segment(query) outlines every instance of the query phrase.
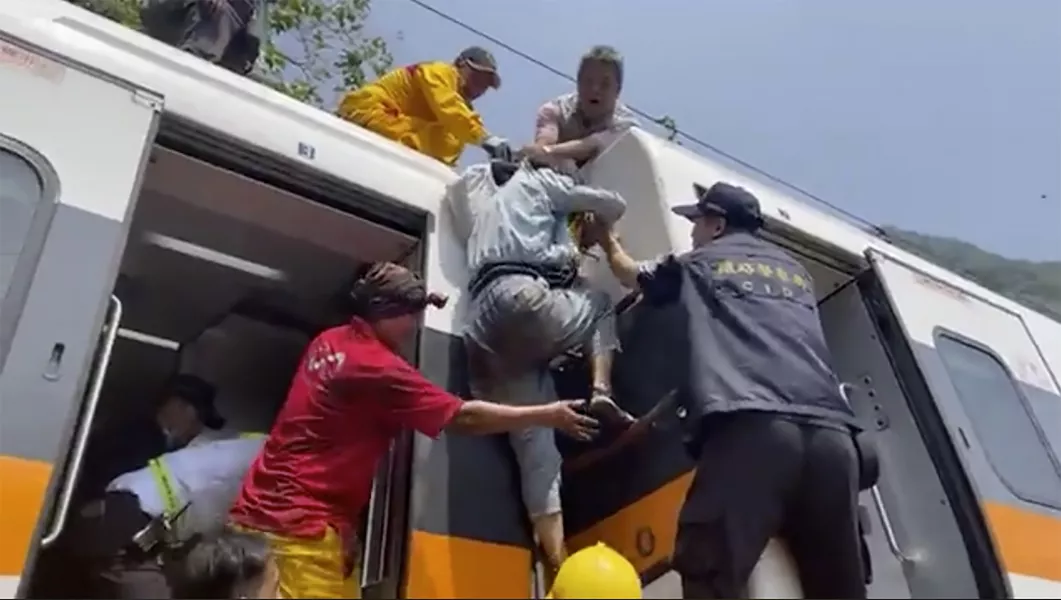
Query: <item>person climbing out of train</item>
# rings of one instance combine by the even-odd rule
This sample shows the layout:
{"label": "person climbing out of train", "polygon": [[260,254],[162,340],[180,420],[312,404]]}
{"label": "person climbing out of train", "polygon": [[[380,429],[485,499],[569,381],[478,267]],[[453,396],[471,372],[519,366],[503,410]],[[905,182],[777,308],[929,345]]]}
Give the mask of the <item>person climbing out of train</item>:
{"label": "person climbing out of train", "polygon": [[452,63],[440,61],[419,63],[392,70],[374,82],[348,92],[339,103],[338,115],[342,118],[451,166],[456,164],[465,146],[471,144],[480,146],[492,157],[510,160],[512,152],[506,140],[488,133],[479,114],[474,109],[471,103],[491,89],[498,89],[501,84],[497,63],[492,54],[483,48],[474,45],[462,51]]}
{"label": "person climbing out of train", "polygon": [[[154,458],[145,467],[122,474],[109,483],[102,497],[85,505],[72,524],[69,543],[74,555],[80,557],[92,573],[95,586],[103,598],[173,598],[169,570],[184,551],[193,546],[200,537],[222,531],[245,474],[264,443],[264,435],[247,434],[237,438],[211,441],[187,446]],[[158,526],[164,521],[170,529]]]}
{"label": "person climbing out of train", "polygon": [[140,0],[140,14],[143,31],[151,37],[234,72],[243,75],[250,73],[257,60],[267,35],[266,5],[276,0]]}
{"label": "person climbing out of train", "polygon": [[344,549],[368,500],[378,464],[399,432],[412,430],[437,439],[443,431],[483,435],[536,427],[555,428],[584,441],[594,435],[598,422],[578,410],[585,401],[559,401],[525,408],[475,400],[465,401],[433,384],[399,355],[415,334],[423,312],[429,306],[444,307],[447,298],[428,293],[420,276],[394,263],[374,263],[361,271],[349,290],[349,322],[325,330],[310,343],[295,374],[285,402],[261,452],[248,473],[230,516],[234,529],[263,533],[269,540],[278,571],[278,589],[280,598],[359,598],[355,566],[344,562]]}
{"label": "person climbing out of train", "polygon": [[[598,358],[618,345],[611,299],[605,291],[591,289],[579,275],[579,263],[583,248],[578,240],[573,240],[565,223],[569,214],[585,211],[604,223],[613,223],[623,216],[626,201],[615,192],[576,183],[575,177],[550,163],[525,161],[498,189],[492,200],[478,205],[468,243],[468,264],[472,276],[468,289],[471,303],[463,332],[474,396],[516,406],[540,405],[556,398],[550,362],[572,348],[589,345],[592,367],[604,364]],[[522,496],[551,576],[566,557],[560,493],[561,457],[551,430],[534,426],[511,433],[510,438],[521,474]],[[611,399],[611,371],[592,368],[591,413],[616,426],[627,427],[635,420]]]}
{"label": "person climbing out of train", "polygon": [[684,598],[739,598],[768,541],[780,536],[793,556],[806,598],[866,598],[858,528],[859,458],[854,436],[860,429],[855,416],[841,395],[820,324],[812,281],[804,267],[785,251],[756,235],[763,224],[758,198],[744,189],[720,181],[709,187],[694,185],[697,203],[673,207],[673,212],[692,221],[692,251],[639,264],[624,251],[613,230],[591,226],[619,280],[654,305],[678,302],[686,316],[685,347],[674,349],[686,356],[686,384],[679,395],[689,452],[698,465],[680,514],[673,564],[681,576]]}
{"label": "person climbing out of train", "polygon": [[[562,95],[545,103],[537,111],[533,143],[521,149],[519,154],[530,159],[556,161],[567,170],[582,167],[605,150],[625,132],[639,124],[635,114],[619,100],[623,84],[624,66],[622,55],[614,48],[606,45],[596,45],[581,57],[577,71],[576,91]],[[567,220],[573,239],[581,238],[580,231],[588,216],[582,213],[572,213]],[[605,352],[595,358],[599,362],[593,367],[602,372],[611,372],[613,352]]]}

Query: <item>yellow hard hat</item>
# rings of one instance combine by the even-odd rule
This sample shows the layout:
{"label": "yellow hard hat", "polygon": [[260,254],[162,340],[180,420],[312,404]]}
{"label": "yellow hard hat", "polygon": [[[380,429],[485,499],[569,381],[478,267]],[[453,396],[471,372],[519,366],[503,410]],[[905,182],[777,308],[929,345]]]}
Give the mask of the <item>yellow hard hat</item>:
{"label": "yellow hard hat", "polygon": [[552,589],[546,598],[559,599],[642,599],[641,581],[638,573],[632,564],[623,556],[599,541],[596,545],[582,549],[569,557],[561,566],[558,572]]}

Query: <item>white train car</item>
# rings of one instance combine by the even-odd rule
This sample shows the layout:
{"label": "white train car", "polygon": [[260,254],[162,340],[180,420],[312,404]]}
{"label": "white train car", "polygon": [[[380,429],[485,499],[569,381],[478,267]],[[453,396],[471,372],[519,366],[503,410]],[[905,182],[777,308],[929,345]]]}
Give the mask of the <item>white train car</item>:
{"label": "white train car", "polygon": [[[127,417],[149,413],[160,384],[177,369],[201,374],[219,384],[221,410],[238,426],[263,428],[272,421],[299,353],[315,329],[335,318],[332,302],[360,261],[396,259],[422,271],[430,286],[458,300],[429,314],[411,359],[440,385],[467,392],[459,330],[468,273],[442,201],[454,173],[441,165],[342,121],[58,0],[7,0],[0,11],[0,421],[0,597],[73,595],[53,569],[62,567],[60,541],[77,506],[79,480],[94,442]],[[1061,325],[898,249],[866,231],[641,131],[624,137],[593,165],[593,180],[626,194],[631,206],[621,226],[630,251],[643,258],[688,248],[688,225],[669,214],[669,203],[686,201],[693,182],[731,181],[758,194],[769,222],[767,235],[797,254],[813,274],[837,371],[852,385],[851,401],[878,433],[882,473],[878,488],[866,497],[876,597],[1053,597],[1061,592],[1061,468],[1061,403],[1056,375],[1061,372]],[[367,597],[527,597],[534,592],[531,544],[505,439],[446,436],[437,443],[411,436],[396,443],[376,482],[365,537],[363,583]],[[565,501],[573,547],[603,539],[627,555],[644,574],[648,596],[668,597],[675,513],[691,471],[667,418],[643,442],[568,474]],[[667,316],[637,306],[623,316],[625,350],[618,363],[617,395],[635,412],[646,412],[660,394],[648,384],[667,357],[650,334]],[[570,458],[586,449],[565,448]]]}

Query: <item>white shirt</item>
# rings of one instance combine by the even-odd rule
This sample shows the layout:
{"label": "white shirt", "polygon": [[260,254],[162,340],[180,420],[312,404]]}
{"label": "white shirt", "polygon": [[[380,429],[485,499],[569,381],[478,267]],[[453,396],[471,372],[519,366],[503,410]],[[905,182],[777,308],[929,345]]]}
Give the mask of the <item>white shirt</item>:
{"label": "white shirt", "polygon": [[[159,458],[173,481],[179,509],[189,502],[188,508],[175,525],[179,539],[187,539],[195,533],[208,534],[221,529],[240,489],[243,478],[266,439],[262,437],[226,439],[198,443],[163,455]],[[160,516],[165,510],[163,495],[149,467],[119,475],[107,487],[107,491],[129,491],[138,497],[142,511],[152,516]]]}

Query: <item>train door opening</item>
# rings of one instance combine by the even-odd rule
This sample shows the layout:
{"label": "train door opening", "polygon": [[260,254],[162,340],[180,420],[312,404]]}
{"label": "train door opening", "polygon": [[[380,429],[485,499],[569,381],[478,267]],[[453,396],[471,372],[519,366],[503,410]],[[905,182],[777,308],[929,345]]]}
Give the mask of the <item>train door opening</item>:
{"label": "train door opening", "polygon": [[1061,536],[1061,465],[1050,441],[1058,435],[1054,410],[1061,391],[1046,354],[1033,335],[1048,335],[1052,323],[1040,322],[1034,333],[1026,317],[1036,316],[1008,302],[949,283],[945,274],[933,274],[933,267],[911,258],[868,251],[873,277],[859,284],[878,300],[870,306],[883,337],[892,339],[893,357],[903,374],[909,374],[911,396],[925,399],[912,404],[924,414],[916,415],[921,422],[937,421],[936,434],[925,439],[940,446],[935,456],[941,477],[948,482],[949,505],[960,520],[965,549],[965,560],[971,564],[972,576],[962,580],[966,597],[1038,597],[1054,595],[1061,577],[1061,556],[1056,545],[1035,542]]}
{"label": "train door opening", "polygon": [[[98,402],[83,407],[77,433],[84,438],[83,452],[69,456],[63,480],[70,481],[69,494],[58,501],[68,523],[76,515],[81,503],[97,495],[116,473],[107,461],[114,447],[138,428],[150,427],[164,384],[176,373],[194,374],[217,386],[216,406],[226,421],[223,434],[268,430],[283,401],[292,376],[307,342],[323,328],[340,323],[345,317],[342,300],[357,266],[375,260],[401,261],[419,270],[421,232],[383,224],[338,207],[328,206],[284,188],[219,166],[212,160],[159,145],[153,150],[114,286],[108,331],[114,342],[101,376]],[[68,574],[67,551],[75,541],[60,527],[57,535],[47,540],[32,576],[31,596],[64,598],[85,593]],[[374,495],[400,502],[388,460],[378,479]],[[373,519],[388,518],[388,511],[380,509],[367,516],[369,534],[380,535]],[[353,193],[344,196],[353,209],[363,205]],[[361,557],[371,564],[381,557]],[[423,216],[409,215],[412,223]]]}

